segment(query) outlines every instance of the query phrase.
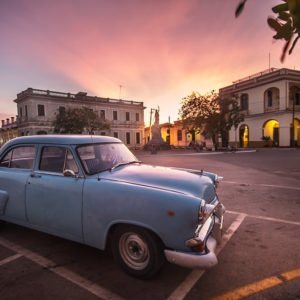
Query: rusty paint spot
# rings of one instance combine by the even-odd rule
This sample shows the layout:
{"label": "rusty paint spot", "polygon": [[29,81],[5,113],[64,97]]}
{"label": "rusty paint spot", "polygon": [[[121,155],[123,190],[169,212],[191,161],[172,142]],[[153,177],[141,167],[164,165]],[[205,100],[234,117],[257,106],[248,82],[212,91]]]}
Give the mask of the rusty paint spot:
{"label": "rusty paint spot", "polygon": [[175,215],[174,211],[169,211],[171,210],[167,211],[167,214],[170,216],[174,216]]}

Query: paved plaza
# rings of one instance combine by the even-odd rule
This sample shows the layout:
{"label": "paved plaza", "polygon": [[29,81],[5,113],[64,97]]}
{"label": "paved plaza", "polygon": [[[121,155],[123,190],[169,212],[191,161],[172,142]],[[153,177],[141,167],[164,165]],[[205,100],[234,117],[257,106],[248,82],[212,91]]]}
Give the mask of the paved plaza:
{"label": "paved plaza", "polygon": [[109,251],[101,251],[42,233],[9,224],[0,233],[0,279],[1,299],[119,299],[243,299],[300,299],[300,165],[300,151],[291,149],[259,149],[255,151],[221,152],[200,153],[178,150],[158,153],[154,155],[141,151],[136,152],[137,157],[145,163],[170,167],[187,168],[214,172],[225,178],[218,188],[218,193],[227,210],[225,217],[223,241],[217,250],[219,263],[216,267],[206,271],[186,269],[166,263],[160,274],[151,280],[143,281],[130,277],[117,268]]}

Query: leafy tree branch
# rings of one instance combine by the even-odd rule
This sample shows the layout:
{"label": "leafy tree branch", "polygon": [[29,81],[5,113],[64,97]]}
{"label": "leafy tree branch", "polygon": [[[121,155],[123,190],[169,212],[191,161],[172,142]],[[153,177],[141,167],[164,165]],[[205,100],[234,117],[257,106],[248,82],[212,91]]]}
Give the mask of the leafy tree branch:
{"label": "leafy tree branch", "polygon": [[183,124],[186,129],[199,132],[207,138],[211,138],[216,148],[218,143],[218,136],[221,135],[223,141],[227,140],[228,132],[233,126],[237,128],[239,124],[245,119],[239,108],[237,95],[230,98],[221,99],[218,93],[212,92],[204,95],[194,92],[190,95],[184,98],[179,113],[180,118],[183,120]]}
{"label": "leafy tree branch", "polygon": [[[267,21],[270,28],[277,33],[272,37],[277,40],[284,40],[285,44],[280,59],[282,63],[285,59],[287,53],[290,55],[293,51],[296,44],[300,36],[300,0],[282,0],[283,3],[277,5],[272,8],[272,10],[277,16],[276,18],[272,17],[268,17]],[[247,0],[242,0],[236,8],[235,15],[237,18],[243,10]]]}
{"label": "leafy tree branch", "polygon": [[55,120],[53,121],[54,131],[56,133],[82,134],[85,130],[89,134],[93,134],[97,130],[102,130],[109,129],[110,127],[109,123],[105,120],[100,119],[99,117],[93,110],[86,107],[81,108],[68,108],[66,109],[60,108]]}

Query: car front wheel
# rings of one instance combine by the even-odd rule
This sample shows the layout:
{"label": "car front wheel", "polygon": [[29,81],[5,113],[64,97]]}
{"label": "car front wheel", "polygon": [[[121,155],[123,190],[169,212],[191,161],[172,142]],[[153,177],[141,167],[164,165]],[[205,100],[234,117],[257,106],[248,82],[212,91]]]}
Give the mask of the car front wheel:
{"label": "car front wheel", "polygon": [[5,221],[0,220],[0,230],[4,228],[5,224],[6,224]]}
{"label": "car front wheel", "polygon": [[145,279],[154,276],[161,268],[164,262],[163,246],[161,242],[154,234],[143,228],[125,225],[117,227],[113,234],[112,243],[112,251],[115,259],[124,270],[132,276]]}

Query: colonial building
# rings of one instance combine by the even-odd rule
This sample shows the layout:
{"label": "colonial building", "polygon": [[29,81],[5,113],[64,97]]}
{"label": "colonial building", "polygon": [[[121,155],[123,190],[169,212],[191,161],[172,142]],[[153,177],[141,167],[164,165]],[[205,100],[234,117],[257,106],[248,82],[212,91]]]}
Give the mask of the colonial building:
{"label": "colonial building", "polygon": [[143,102],[88,96],[87,93],[81,92],[74,94],[28,88],[28,89],[19,93],[14,101],[17,103],[18,118],[17,120],[19,136],[41,134],[48,134],[53,133],[53,128],[52,123],[60,109],[71,108],[88,107],[98,114],[100,118],[106,119],[110,124],[110,129],[97,132],[95,134],[115,136],[120,139],[130,147],[141,147],[143,142],[144,122],[144,107]]}
{"label": "colonial building", "polygon": [[0,146],[11,139],[12,139],[18,136],[18,129],[17,122],[14,116],[10,118],[5,119],[7,120],[1,120],[0,137]]}
{"label": "colonial building", "polygon": [[248,147],[262,147],[268,145],[278,147],[287,147],[291,145],[296,145],[300,146],[300,71],[283,68],[279,69],[272,68],[267,70],[236,81],[231,85],[221,88],[219,92],[222,98],[227,98],[237,95],[240,102],[240,107],[245,117],[244,122],[240,124],[236,130],[232,128],[229,134],[229,142],[231,146]]}

